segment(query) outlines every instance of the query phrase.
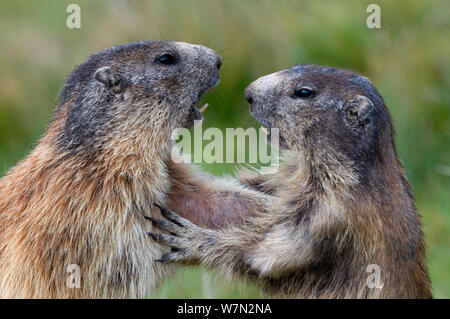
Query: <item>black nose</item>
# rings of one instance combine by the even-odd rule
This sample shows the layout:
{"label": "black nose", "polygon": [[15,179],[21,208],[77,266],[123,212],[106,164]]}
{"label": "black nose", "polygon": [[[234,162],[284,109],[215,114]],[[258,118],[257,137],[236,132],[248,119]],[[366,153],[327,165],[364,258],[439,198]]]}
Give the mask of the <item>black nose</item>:
{"label": "black nose", "polygon": [[247,103],[251,104],[253,103],[253,99],[251,91],[247,88],[244,93],[245,99],[249,102]]}
{"label": "black nose", "polygon": [[217,59],[216,65],[218,70],[219,70],[222,65],[222,60],[220,56],[218,56]]}

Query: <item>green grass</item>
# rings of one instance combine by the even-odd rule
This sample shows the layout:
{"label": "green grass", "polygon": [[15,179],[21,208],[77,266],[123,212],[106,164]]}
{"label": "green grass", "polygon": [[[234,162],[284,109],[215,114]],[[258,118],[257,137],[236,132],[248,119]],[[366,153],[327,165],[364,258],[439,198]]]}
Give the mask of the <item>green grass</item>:
{"label": "green grass", "polygon": [[[433,283],[435,297],[450,297],[450,176],[440,166],[450,167],[450,61],[449,22],[450,4],[447,0],[433,1],[403,0],[393,1],[381,0],[377,2],[382,8],[382,28],[369,30],[365,25],[367,5],[372,1],[189,1],[76,1],[82,9],[82,28],[78,30],[65,28],[66,6],[74,1],[39,0],[0,1],[0,121],[0,173],[5,172],[29,151],[44,132],[56,103],[55,99],[67,73],[90,54],[104,48],[120,43],[144,39],[170,39],[203,44],[215,49],[223,56],[222,81],[216,91],[206,97],[211,106],[208,110],[204,127],[247,127],[256,125],[243,98],[243,90],[250,82],[260,76],[301,63],[315,63],[350,68],[368,76],[382,94],[391,112],[396,129],[397,146],[415,193],[417,206],[423,215],[428,251],[428,262]],[[164,284],[157,297],[252,297],[260,295],[254,286],[227,282],[197,269],[184,269]],[[204,168],[218,175],[232,172],[232,165],[204,165]]]}

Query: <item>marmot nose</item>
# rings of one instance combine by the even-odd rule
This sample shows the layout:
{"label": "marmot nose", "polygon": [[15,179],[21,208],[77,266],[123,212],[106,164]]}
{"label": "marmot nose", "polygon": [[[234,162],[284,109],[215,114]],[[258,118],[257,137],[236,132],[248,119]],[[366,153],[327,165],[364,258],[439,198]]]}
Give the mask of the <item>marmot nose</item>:
{"label": "marmot nose", "polygon": [[248,86],[245,90],[244,94],[245,98],[248,102],[251,105],[253,102],[253,95],[250,89],[249,88]]}
{"label": "marmot nose", "polygon": [[217,60],[216,65],[217,69],[219,70],[222,65],[222,58],[219,56],[217,56]]}

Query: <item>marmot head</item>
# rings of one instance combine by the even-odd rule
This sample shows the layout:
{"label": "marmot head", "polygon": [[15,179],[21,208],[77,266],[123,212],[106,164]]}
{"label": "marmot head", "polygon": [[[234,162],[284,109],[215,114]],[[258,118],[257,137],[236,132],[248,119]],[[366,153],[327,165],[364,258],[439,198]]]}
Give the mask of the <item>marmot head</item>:
{"label": "marmot head", "polygon": [[107,141],[133,138],[135,135],[152,134],[160,140],[170,135],[171,131],[178,127],[190,127],[195,119],[200,119],[201,115],[195,106],[204,93],[215,86],[219,81],[220,56],[210,49],[202,46],[179,42],[165,41],[146,41],[116,46],[93,55],[71,73],[60,95],[60,105],[57,110],[56,117],[65,117],[64,126],[59,137],[59,143],[61,147],[73,149],[88,145],[97,147]]}
{"label": "marmot head", "polygon": [[292,68],[261,77],[248,86],[245,92],[245,96],[250,105],[250,110],[253,116],[262,123],[270,128],[274,127],[279,129],[281,147],[316,154],[329,154],[338,158],[348,159],[351,163],[365,163],[381,157],[384,147],[391,155],[393,148],[392,127],[389,114],[380,95],[368,79],[350,70],[314,65],[300,65]]}

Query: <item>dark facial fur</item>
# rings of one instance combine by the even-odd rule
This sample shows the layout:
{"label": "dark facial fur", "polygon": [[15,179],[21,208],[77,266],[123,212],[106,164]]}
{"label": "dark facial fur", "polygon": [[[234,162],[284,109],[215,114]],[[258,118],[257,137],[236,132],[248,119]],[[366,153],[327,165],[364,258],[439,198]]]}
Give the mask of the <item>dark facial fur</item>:
{"label": "dark facial fur", "polygon": [[[170,130],[179,126],[188,127],[192,125],[194,120],[202,118],[194,106],[205,91],[213,87],[218,83],[221,58],[211,49],[201,46],[178,42],[160,41],[148,41],[122,45],[105,50],[93,55],[71,73],[60,95],[60,104],[54,117],[67,116],[64,128],[59,136],[58,143],[61,148],[74,150],[87,146],[98,149],[109,139],[120,139],[133,137],[133,130],[137,135],[143,132],[159,130],[163,127]],[[174,60],[172,64],[165,64],[158,60],[165,54],[169,54]]]}

